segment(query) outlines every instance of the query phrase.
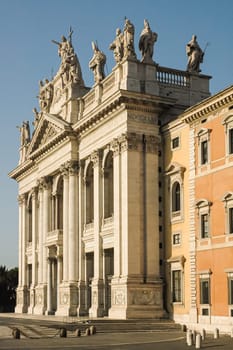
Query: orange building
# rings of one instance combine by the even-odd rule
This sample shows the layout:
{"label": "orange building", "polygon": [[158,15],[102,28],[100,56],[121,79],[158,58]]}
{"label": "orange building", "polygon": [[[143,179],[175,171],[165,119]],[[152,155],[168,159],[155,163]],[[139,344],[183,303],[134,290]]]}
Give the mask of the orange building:
{"label": "orange building", "polygon": [[231,331],[233,324],[233,86],[230,87],[188,109],[181,117],[183,121],[189,125],[189,152],[190,156],[189,179],[189,214],[190,218],[189,227],[189,239],[194,249],[190,249],[190,259],[194,261],[193,269],[190,270],[190,281],[196,279],[196,290],[191,291],[191,307],[196,308],[196,317],[189,320],[197,328],[204,328],[209,331],[217,328],[221,331]]}

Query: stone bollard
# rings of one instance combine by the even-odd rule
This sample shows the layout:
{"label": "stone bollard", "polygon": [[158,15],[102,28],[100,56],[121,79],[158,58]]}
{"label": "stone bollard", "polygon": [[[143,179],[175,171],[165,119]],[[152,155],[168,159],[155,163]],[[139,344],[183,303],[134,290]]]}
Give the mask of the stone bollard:
{"label": "stone bollard", "polygon": [[196,335],[195,347],[196,349],[200,349],[201,347],[201,335],[199,334]]}
{"label": "stone bollard", "polygon": [[186,325],[182,324],[181,327],[181,331],[186,332],[187,330],[187,329]]}
{"label": "stone bollard", "polygon": [[192,346],[193,343],[192,338],[192,331],[188,329],[186,333],[186,341],[188,346]]}
{"label": "stone bollard", "polygon": [[192,337],[193,345],[195,345],[196,339],[196,334],[197,334],[195,330],[193,330],[192,333]]}
{"label": "stone bollard", "polygon": [[96,334],[96,328],[93,324],[92,326],[90,326],[89,330],[90,328],[90,335],[92,335]]}
{"label": "stone bollard", "polygon": [[76,329],[75,331],[75,335],[76,337],[80,337],[81,335],[81,330],[80,329]]}
{"label": "stone bollard", "polygon": [[219,329],[216,328],[214,331],[214,339],[218,339],[219,337]]}
{"label": "stone bollard", "polygon": [[60,331],[60,337],[65,338],[67,337],[67,332],[66,328],[61,328]]}
{"label": "stone bollard", "polygon": [[12,331],[12,335],[14,339],[20,339],[20,330],[18,328],[14,328]]}
{"label": "stone bollard", "polygon": [[202,329],[201,332],[201,337],[204,342],[206,335],[206,333],[205,329]]}
{"label": "stone bollard", "polygon": [[86,328],[85,332],[85,336],[89,336],[90,334],[90,328]]}

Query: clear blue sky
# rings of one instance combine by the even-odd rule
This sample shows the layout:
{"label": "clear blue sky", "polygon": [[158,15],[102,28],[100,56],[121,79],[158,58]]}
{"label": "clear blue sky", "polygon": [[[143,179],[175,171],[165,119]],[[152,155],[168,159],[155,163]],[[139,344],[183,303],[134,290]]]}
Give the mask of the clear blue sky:
{"label": "clear blue sky", "polygon": [[[32,109],[37,106],[38,83],[41,79],[50,78],[52,73],[56,73],[59,66],[60,60],[57,54],[57,46],[51,43],[51,39],[59,41],[62,35],[67,36],[71,24],[74,31],[73,38],[73,44],[80,61],[84,80],[87,86],[93,85],[93,75],[88,67],[88,63],[92,56],[91,41],[96,40],[101,50],[105,52],[107,59],[106,73],[110,73],[114,65],[113,54],[108,48],[115,36],[116,27],[123,28],[125,15],[135,26],[135,47],[137,48],[139,36],[143,26],[143,19],[148,19],[152,30],[158,33],[158,39],[155,45],[154,60],[162,66],[185,70],[187,61],[185,46],[193,34],[196,34],[200,46],[204,48],[207,42],[209,43],[202,66],[202,74],[212,75],[211,88],[211,93],[215,93],[233,84],[233,0],[145,0],[141,1],[129,0],[17,0],[0,0],[0,27],[1,39],[0,72],[0,111],[1,115],[0,158],[0,265],[5,264],[8,268],[18,266],[18,221],[17,182],[8,178],[8,173],[18,165],[19,132],[16,126],[21,124],[23,120],[33,121]],[[138,58],[141,56],[137,50]]]}

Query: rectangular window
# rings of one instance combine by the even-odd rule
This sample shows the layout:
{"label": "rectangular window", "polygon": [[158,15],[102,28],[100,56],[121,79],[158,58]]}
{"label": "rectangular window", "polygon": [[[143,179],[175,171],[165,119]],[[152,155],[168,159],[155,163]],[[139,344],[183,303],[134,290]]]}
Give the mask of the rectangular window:
{"label": "rectangular window", "polygon": [[181,277],[181,270],[176,270],[172,271],[172,301],[175,302],[180,302],[182,301],[181,284],[182,286]]}
{"label": "rectangular window", "polygon": [[208,162],[208,141],[206,140],[204,141],[202,141],[201,144],[201,164],[207,164]]}
{"label": "rectangular window", "polygon": [[180,233],[175,233],[177,234],[173,234],[173,245],[177,245],[181,244],[181,237]]}
{"label": "rectangular window", "polygon": [[178,148],[179,146],[179,137],[176,137],[172,139],[172,149]]}
{"label": "rectangular window", "polygon": [[201,238],[208,238],[209,236],[209,225],[208,214],[202,214],[201,217]]}
{"label": "rectangular window", "polygon": [[231,129],[229,129],[229,153],[232,154],[233,152],[233,128]]}
{"label": "rectangular window", "polygon": [[201,279],[200,282],[200,303],[203,304],[210,304],[210,283],[209,279]]}
{"label": "rectangular window", "polygon": [[233,232],[233,208],[229,208],[229,213],[228,211],[229,217],[228,216],[229,223],[229,233],[232,234]]}
{"label": "rectangular window", "polygon": [[228,301],[229,305],[233,305],[233,277],[229,277],[228,280]]}

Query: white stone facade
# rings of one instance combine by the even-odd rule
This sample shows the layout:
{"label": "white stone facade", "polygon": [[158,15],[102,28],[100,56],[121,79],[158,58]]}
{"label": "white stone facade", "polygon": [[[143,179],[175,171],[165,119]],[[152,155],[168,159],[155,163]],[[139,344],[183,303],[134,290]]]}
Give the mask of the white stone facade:
{"label": "white stone facade", "polygon": [[[19,183],[19,280],[16,313],[68,315],[88,315],[92,317],[129,318],[159,318],[165,316],[161,260],[161,236],[159,229],[161,222],[159,192],[161,137],[159,125],[172,118],[188,106],[209,95],[208,86],[209,77],[164,68],[152,63],[143,63],[134,58],[126,57],[114,67],[112,73],[89,89],[85,87],[82,80],[65,79],[61,68],[50,83],[51,95],[41,105],[41,110],[37,115],[35,128],[30,142],[21,144],[19,166],[9,174]],[[41,100],[46,89],[48,84],[41,87]]]}

